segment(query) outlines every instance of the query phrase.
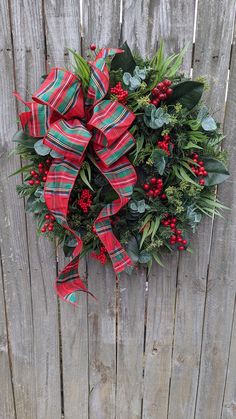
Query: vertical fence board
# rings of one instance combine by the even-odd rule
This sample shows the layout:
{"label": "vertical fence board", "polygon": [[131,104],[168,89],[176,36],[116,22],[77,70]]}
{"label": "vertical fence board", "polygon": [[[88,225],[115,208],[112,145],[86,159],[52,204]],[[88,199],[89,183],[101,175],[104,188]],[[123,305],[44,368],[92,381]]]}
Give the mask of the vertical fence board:
{"label": "vertical fence board", "polygon": [[[7,2],[2,2],[0,13],[0,23],[2,31],[2,35],[0,39],[0,66],[2,73],[0,80],[0,90],[3,97],[7,98],[6,102],[1,101],[0,106],[0,163],[1,167],[0,176],[0,209],[1,213],[0,224],[0,292],[0,389],[1,387],[0,398],[1,411],[0,416],[3,418],[15,419],[14,399],[13,390],[11,379],[9,346],[7,330],[4,295],[3,288],[3,280],[9,278],[9,274],[5,278],[3,270],[7,272],[7,266],[14,265],[13,269],[17,267],[15,263],[9,259],[9,252],[11,244],[9,230],[10,229],[7,202],[3,207],[3,203],[9,194],[9,185],[6,185],[7,179],[6,170],[9,171],[9,165],[3,162],[7,159],[7,153],[9,149],[9,145],[7,141],[12,122],[11,119],[15,115],[14,102],[10,96],[10,92],[14,84],[13,77],[13,63],[11,39],[9,29],[9,12]],[[10,170],[16,168],[16,160],[11,162],[11,166]],[[10,190],[15,188],[13,183]],[[6,259],[1,261],[1,256]],[[4,238],[5,245],[2,243]],[[26,270],[27,273],[27,266],[25,266]]]}
{"label": "vertical fence board", "polygon": [[[68,303],[60,302],[60,323],[61,327],[62,359],[63,394],[64,414],[65,419],[74,419],[79,414],[81,419],[88,419],[88,340],[87,317],[87,299],[85,294],[81,293],[78,307],[74,307]],[[44,10],[45,14],[46,44],[48,71],[52,66],[67,67],[71,68],[72,58],[69,62],[67,47],[68,47],[80,52],[81,45],[80,18],[79,2],[73,0],[67,1],[56,1],[50,0],[45,3]],[[68,261],[63,256],[63,252],[59,250],[59,270],[63,268]],[[86,277],[86,263],[82,262],[80,268],[81,276]]]}
{"label": "vertical fence board", "polygon": [[0,416],[2,419],[6,418],[11,419],[15,419],[15,413],[14,400],[12,380],[11,374],[10,363],[10,357],[7,330],[5,311],[5,305],[3,289],[3,280],[2,275],[3,273],[0,268],[0,386],[1,390],[0,395],[0,401],[1,409]]}
{"label": "vertical fence board", "polygon": [[[26,285],[22,284],[18,291],[18,296],[22,301],[23,306],[33,304],[29,311],[22,311],[22,319],[19,315],[18,321],[14,320],[17,328],[19,321],[30,324],[27,339],[21,338],[21,343],[27,346],[27,351],[30,351],[30,380],[26,383],[35,394],[29,394],[26,400],[27,404],[25,409],[21,399],[25,397],[23,384],[25,379],[22,367],[18,360],[19,346],[17,348],[14,372],[17,368],[18,387],[16,402],[17,417],[22,419],[40,417],[49,419],[53,417],[60,418],[61,414],[60,379],[59,347],[58,334],[58,317],[57,300],[53,290],[53,279],[56,275],[55,258],[54,250],[45,239],[37,239],[35,231],[35,224],[31,217],[27,217],[27,233],[30,274],[30,281],[27,288],[31,295],[26,295]],[[33,3],[11,1],[12,32],[14,48],[16,89],[21,92],[22,96],[29,99],[31,95],[39,85],[41,75],[45,73],[44,38],[42,10],[42,2]],[[16,331],[12,330],[11,340],[16,340]],[[22,253],[28,251],[23,248]]]}
{"label": "vertical fence board", "polygon": [[129,45],[133,48],[135,48],[144,56],[155,53],[157,46],[161,39],[164,41],[167,54],[180,51],[189,41],[190,44],[184,60],[183,67],[187,72],[190,69],[192,56],[192,45],[194,21],[195,0],[180,0],[176,2],[175,0],[161,0],[157,1],[147,0],[123,0],[123,7],[122,32],[122,41],[127,40]]}
{"label": "vertical fence board", "polygon": [[[98,262],[88,258],[88,287],[98,299],[98,302],[88,296],[88,319],[89,343],[89,419],[115,418],[116,364],[116,281],[112,266],[100,267]],[[119,20],[120,10],[120,4],[119,0],[115,0],[112,4],[107,0],[103,0],[99,2],[95,0],[89,0],[83,4],[83,18],[82,16],[84,37],[82,44],[82,49],[85,55],[90,43],[94,43],[99,47],[115,47],[119,44],[120,28]]]}
{"label": "vertical fence board", "polygon": [[130,276],[124,274],[119,281],[118,319],[117,348],[117,389],[116,412],[116,418],[120,419],[124,418],[137,419],[141,417],[142,399],[143,390],[142,386],[143,376],[143,369],[144,329],[145,301],[146,270],[140,268],[140,270]]}
{"label": "vertical fence board", "polygon": [[[233,116],[236,92],[235,65],[235,52],[231,71],[227,107],[224,126],[227,139],[225,143],[225,149],[229,151],[231,178],[219,187],[219,199],[232,209],[225,213],[225,219],[216,218],[214,222],[212,246],[209,267],[202,348],[198,395],[196,407],[196,419],[206,417],[217,419],[221,417],[221,410],[225,385],[225,380],[228,362],[229,348],[231,336],[231,329],[235,299],[235,224],[235,160],[236,156],[235,137],[235,121]],[[214,43],[214,53],[219,61],[218,65],[212,69],[215,82],[219,81],[212,93],[212,98],[216,101],[216,105],[220,103],[219,97],[224,97],[223,87],[225,83],[229,58],[230,46],[233,24],[233,11],[234,2],[224,2],[225,8],[218,13],[218,18],[222,24],[217,26],[219,39],[218,50]],[[214,61],[213,51],[210,57]]]}
{"label": "vertical fence board", "polygon": [[[0,191],[1,195],[0,204],[0,228],[1,252],[6,308],[8,320],[8,331],[12,358],[13,380],[16,404],[16,409],[19,419],[28,419],[33,417],[32,410],[36,404],[34,388],[34,379],[32,363],[32,346],[33,336],[31,315],[32,311],[30,293],[26,232],[23,202],[19,202],[15,189],[16,183],[21,181],[20,176],[8,179],[8,175],[19,168],[19,159],[15,157],[8,158],[8,153],[12,147],[11,139],[17,128],[15,103],[12,93],[14,86],[13,54],[11,40],[8,2],[3,2],[0,9],[1,17],[1,24],[4,36],[1,40],[1,69],[2,75],[0,81],[1,94],[5,101],[1,101],[0,124],[1,143],[0,148],[1,169],[0,174]],[[10,414],[14,417],[13,406],[9,406]],[[9,401],[13,395],[9,394]]]}
{"label": "vertical fence board", "polygon": [[[178,278],[178,290],[176,308],[176,318],[174,342],[173,361],[171,380],[169,414],[170,419],[184,417],[193,418],[198,387],[199,366],[201,353],[202,331],[204,316],[205,295],[211,240],[212,222],[205,219],[191,243],[194,250],[194,255],[183,255],[180,260]],[[222,108],[218,114],[223,119],[224,106],[223,101],[226,85],[230,46],[230,37],[232,33],[232,27],[227,19],[223,19],[219,22],[221,11],[216,12],[216,6],[220,7],[221,2],[214,1],[212,4],[200,2],[198,5],[197,30],[194,60],[194,76],[199,75],[207,76],[213,93],[208,97],[208,102],[216,112],[220,96]],[[219,56],[224,50],[224,59],[220,65],[214,65],[215,55]],[[233,8],[227,3],[224,10],[228,18]],[[222,33],[222,39],[216,39],[216,34]],[[209,20],[209,12],[209,8],[214,15]],[[209,417],[209,410],[202,417]],[[201,389],[205,392],[205,386]]]}
{"label": "vertical fence board", "polygon": [[177,256],[172,255],[166,258],[165,263],[165,268],[161,268],[154,263],[148,282],[148,299],[147,314],[146,335],[145,358],[144,385],[143,415],[143,419],[163,419],[167,417],[168,403],[169,384],[171,372],[171,363],[173,332],[175,309],[176,279],[177,271]]}
{"label": "vertical fence board", "polygon": [[113,0],[112,5],[109,0],[103,0],[99,1],[95,0],[87,0],[83,5],[83,25],[84,37],[83,48],[85,52],[91,43],[95,43],[99,48],[106,46],[113,47],[113,48],[118,46],[120,34],[120,0]]}
{"label": "vertical fence board", "polygon": [[89,418],[94,419],[115,418],[115,398],[116,376],[116,285],[115,276],[110,266],[100,266],[99,262],[90,260],[88,264],[88,289],[96,296],[97,301],[90,296],[88,298],[88,317],[89,339]]}
{"label": "vertical fence board", "polygon": [[236,312],[234,306],[234,316],[232,328],[232,335],[230,349],[228,367],[226,381],[225,391],[222,409],[222,419],[234,419],[235,415],[236,407],[236,382],[235,378],[236,364]]}

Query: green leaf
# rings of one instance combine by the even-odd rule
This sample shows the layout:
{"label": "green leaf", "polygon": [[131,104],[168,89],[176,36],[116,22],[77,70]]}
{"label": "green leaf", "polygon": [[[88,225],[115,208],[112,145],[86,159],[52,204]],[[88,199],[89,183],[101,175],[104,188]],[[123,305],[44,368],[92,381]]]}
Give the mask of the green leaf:
{"label": "green leaf", "polygon": [[193,143],[194,142],[189,141],[184,147],[183,145],[183,149],[190,149],[194,148],[201,149],[203,148],[199,146],[198,145]]}
{"label": "green leaf", "polygon": [[224,164],[220,161],[216,159],[212,158],[203,158],[204,165],[205,169],[208,173],[208,175],[204,178],[205,180],[205,185],[208,186],[213,186],[219,184],[223,182],[229,177],[229,173],[227,169]]}
{"label": "green leaf", "polygon": [[151,237],[152,241],[160,225],[160,217],[156,217],[154,224],[152,233]]}
{"label": "green leaf", "polygon": [[156,108],[155,106],[149,105],[145,108],[144,120],[145,124],[149,127],[153,129],[157,129],[162,127],[164,124],[168,124],[170,120],[170,115],[166,112],[165,112],[163,108]]}
{"label": "green leaf", "polygon": [[22,173],[26,172],[33,167],[33,164],[32,163],[30,164],[20,168],[13,173],[8,176],[9,177]]}
{"label": "green leaf", "polygon": [[207,106],[203,105],[200,109],[197,116],[197,120],[200,122],[202,122],[202,121],[208,114],[208,110]]}
{"label": "green leaf", "polygon": [[143,264],[147,264],[152,258],[151,254],[146,251],[147,250],[142,250],[140,253],[138,261],[139,261],[139,263]]}
{"label": "green leaf", "polygon": [[132,74],[135,68],[136,64],[130,49],[126,41],[124,43],[120,48],[125,52],[117,54],[116,54],[111,63],[111,70],[118,70],[120,67],[124,72],[128,72]]}
{"label": "green leaf", "polygon": [[45,145],[43,144],[43,140],[41,139],[39,140],[34,144],[34,148],[37,154],[43,156],[45,156],[49,154],[51,149]]}
{"label": "green leaf", "polygon": [[201,123],[202,127],[205,131],[214,131],[218,128],[217,127],[215,120],[214,121],[213,117],[209,116],[203,119]]}
{"label": "green leaf", "polygon": [[79,173],[79,175],[83,182],[93,191],[94,191],[94,190],[91,185],[89,181],[85,172],[85,169],[82,167]]}
{"label": "green leaf", "polygon": [[153,159],[153,164],[155,168],[161,176],[163,175],[166,165],[167,158],[168,158],[167,154],[163,150],[159,149],[155,149],[152,154],[151,157],[152,161]]}
{"label": "green leaf", "polygon": [[53,158],[63,158],[65,157],[54,150],[52,150],[51,149],[50,154]]}
{"label": "green leaf", "polygon": [[156,253],[152,253],[152,255],[156,262],[162,267],[164,267],[164,265],[161,260],[158,254]]}
{"label": "green leaf", "polygon": [[167,104],[171,104],[176,102],[180,102],[183,106],[190,110],[200,101],[203,91],[204,86],[202,82],[192,81],[188,80],[190,81],[185,81],[173,86],[173,93],[169,99],[167,100]]}
{"label": "green leaf", "polygon": [[135,236],[132,236],[128,243],[126,247],[126,250],[128,254],[134,263],[137,263],[139,259],[139,249],[137,240]]}

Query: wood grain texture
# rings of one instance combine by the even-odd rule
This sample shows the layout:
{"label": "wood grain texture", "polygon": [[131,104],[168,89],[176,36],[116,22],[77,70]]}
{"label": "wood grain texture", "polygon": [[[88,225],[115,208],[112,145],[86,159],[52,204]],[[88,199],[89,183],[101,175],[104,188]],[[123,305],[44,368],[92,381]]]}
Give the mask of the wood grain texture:
{"label": "wood grain texture", "polygon": [[88,0],[83,3],[83,28],[84,34],[83,47],[83,51],[85,54],[91,43],[95,43],[99,47],[117,47],[119,42],[120,34],[120,0],[113,0],[112,3],[108,0]]}
{"label": "wood grain texture", "polygon": [[68,47],[80,52],[81,44],[80,12],[80,4],[78,0],[71,0],[67,1],[63,0],[47,0],[44,4],[44,13],[46,36],[46,41],[47,61],[48,69],[53,66],[65,67],[65,63],[69,65],[69,58]]}
{"label": "wood grain texture", "polygon": [[7,325],[5,309],[5,305],[3,287],[3,273],[0,268],[0,386],[1,390],[0,395],[0,403],[1,407],[0,416],[1,419],[7,418],[12,419],[16,419],[15,413],[14,398],[12,380],[12,375],[10,362],[10,351],[8,339],[7,329]]}
{"label": "wood grain texture", "polygon": [[236,364],[236,311],[234,306],[234,313],[232,329],[232,333],[230,345],[229,359],[228,362],[226,382],[222,410],[222,419],[234,419],[236,410],[236,382],[235,378]]}
{"label": "wood grain texture", "polygon": [[[80,419],[87,419],[88,415],[88,339],[87,316],[87,297],[83,292],[79,297],[80,302],[78,307],[74,307],[67,303],[60,301],[60,325],[62,368],[62,374],[63,380],[62,384],[64,405],[64,419],[73,419],[77,417],[79,411]],[[44,3],[44,16],[46,31],[46,43],[48,71],[52,66],[71,67],[67,47],[72,48],[80,52],[81,43],[79,2],[74,0],[66,1],[51,0]],[[59,249],[58,260],[58,265],[60,271],[68,262],[63,255],[63,251]],[[86,277],[86,264],[83,260],[80,266],[80,270],[82,277]]]}
{"label": "wood grain texture", "polygon": [[120,419],[124,418],[137,419],[141,417],[143,391],[144,341],[145,302],[146,270],[141,268],[131,275],[122,275],[119,281],[118,296],[118,312],[117,347],[117,365],[116,418]]}
{"label": "wood grain texture", "polygon": [[[176,318],[172,367],[169,412],[169,418],[178,418],[187,417],[191,419],[195,417],[195,405],[199,389],[198,385],[202,340],[202,333],[205,311],[205,296],[210,252],[212,229],[212,221],[206,219],[200,227],[198,233],[191,242],[194,254],[189,256],[183,255],[180,260],[178,274],[178,289],[176,309]],[[222,8],[216,12],[216,8],[221,7],[220,2],[204,3],[200,2],[198,6],[197,27],[193,72],[194,76],[205,75],[210,83],[211,93],[207,98],[210,108],[217,112],[217,116],[222,120],[224,113],[224,106],[217,110],[217,103],[222,105],[226,87],[228,69],[230,54],[230,41],[232,34],[232,18],[230,27],[229,21],[232,10],[232,4],[224,5],[224,11],[227,15],[227,19],[221,19]],[[214,66],[212,62],[213,50],[218,52],[218,57],[224,50],[224,62]],[[210,406],[201,417],[211,417]],[[202,382],[201,391],[206,394],[206,389]],[[209,12],[211,16],[210,25],[205,22],[209,19]],[[199,51],[203,52],[200,62],[199,57]],[[217,247],[213,239],[213,248]],[[215,35],[222,32],[222,36]]]}
{"label": "wood grain texture", "polygon": [[148,296],[147,317],[146,332],[145,355],[144,388],[143,413],[142,419],[162,419],[167,418],[169,385],[171,374],[171,362],[175,309],[175,305],[177,266],[178,256],[171,255],[165,259],[165,269],[154,264],[149,277],[148,286]]}
{"label": "wood grain texture", "polygon": [[[57,301],[53,288],[53,283],[56,273],[54,249],[45,239],[36,239],[35,224],[31,217],[27,217],[25,229],[27,236],[28,250],[23,247],[19,250],[26,256],[28,251],[29,265],[30,271],[28,284],[20,283],[18,278],[18,292],[11,306],[19,305],[20,309],[18,318],[12,321],[11,340],[17,348],[14,353],[13,371],[16,402],[17,419],[41,417],[47,419],[54,417],[60,419],[61,411],[60,378],[58,314]],[[45,73],[44,38],[42,8],[42,2],[11,1],[11,10],[12,33],[14,46],[15,80],[16,88],[24,98],[30,99],[30,95],[35,91],[39,84],[41,75]],[[24,335],[17,339],[19,324],[23,325]],[[19,354],[21,350],[25,366],[19,362]],[[15,316],[16,311],[15,307],[11,316]],[[14,223],[15,229],[18,224]]]}
{"label": "wood grain texture", "polygon": [[88,284],[89,290],[97,297],[97,301],[91,297],[88,297],[88,317],[89,339],[89,418],[94,419],[115,418],[115,400],[116,378],[116,282],[114,273],[111,266],[101,266],[98,261],[89,260],[88,267]]}
{"label": "wood grain texture", "polygon": [[227,139],[223,147],[229,152],[230,162],[230,170],[231,176],[227,182],[219,186],[219,200],[229,207],[230,211],[226,213],[224,219],[216,218],[214,222],[213,235],[213,244],[210,258],[206,300],[201,360],[199,382],[199,387],[196,408],[196,419],[207,417],[217,419],[221,417],[221,411],[225,386],[225,379],[227,371],[228,359],[230,348],[231,332],[234,310],[236,285],[235,276],[235,265],[236,261],[235,246],[236,235],[235,220],[236,203],[235,198],[235,179],[236,175],[235,166],[236,151],[235,140],[235,123],[234,112],[236,93],[236,79],[235,75],[236,63],[236,55],[234,51],[230,76],[228,97],[225,118],[224,129]]}
{"label": "wood grain texture", "polygon": [[178,52],[189,43],[189,47],[184,60],[183,69],[189,72],[192,56],[192,46],[194,22],[195,0],[181,0],[176,2],[175,0],[123,0],[123,7],[122,32],[122,41],[127,40],[129,45],[137,50],[144,56],[154,54],[161,39],[165,42],[165,50],[167,54]]}

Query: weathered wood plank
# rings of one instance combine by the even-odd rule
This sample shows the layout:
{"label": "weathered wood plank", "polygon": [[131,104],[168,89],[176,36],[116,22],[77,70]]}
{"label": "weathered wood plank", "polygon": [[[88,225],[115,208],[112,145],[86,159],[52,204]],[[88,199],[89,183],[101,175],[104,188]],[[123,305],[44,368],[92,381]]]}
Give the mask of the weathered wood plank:
{"label": "weathered wood plank", "polygon": [[145,353],[144,387],[143,410],[143,419],[163,419],[167,417],[168,405],[169,384],[171,373],[171,364],[172,348],[175,309],[176,279],[177,273],[177,264],[178,256],[171,255],[165,259],[165,269],[154,264],[148,282],[148,298],[147,315]]}
{"label": "weathered wood plank", "polygon": [[49,0],[44,4],[45,18],[46,42],[47,60],[48,68],[54,66],[65,67],[65,63],[68,64],[68,48],[71,48],[77,51],[80,51],[81,45],[80,11],[80,5],[79,1],[73,0],[68,1],[62,0]]}
{"label": "weathered wood plank", "polygon": [[143,352],[144,348],[144,331],[145,309],[146,269],[140,269],[131,275],[122,275],[119,281],[118,296],[118,308],[117,351],[117,364],[116,419],[124,418],[137,419],[141,417],[142,402],[143,394],[143,374],[144,356]]}
{"label": "weathered wood plank", "polygon": [[192,47],[194,20],[195,0],[181,0],[177,2],[174,0],[168,0],[155,2],[151,0],[123,0],[123,7],[122,30],[122,41],[126,40],[131,47],[136,49],[144,56],[155,53],[159,41],[162,39],[165,44],[165,49],[168,54],[179,51],[190,42],[183,65],[184,70],[189,71],[191,65],[192,53]]}
{"label": "weathered wood plank", "polygon": [[[198,381],[202,339],[202,330],[204,318],[206,284],[210,252],[212,228],[212,220],[205,220],[200,227],[197,235],[191,243],[194,250],[194,255],[182,255],[179,265],[178,276],[178,292],[177,296],[173,359],[171,381],[169,412],[169,418],[195,417],[195,406],[198,388]],[[194,76],[203,75],[207,77],[212,90],[207,99],[210,106],[214,111],[218,110],[218,117],[222,119],[224,112],[224,105],[219,110],[220,96],[222,106],[225,92],[230,51],[230,37],[232,33],[232,19],[230,27],[230,14],[232,10],[232,2],[224,5],[224,15],[227,14],[227,19],[221,19],[222,8],[219,2],[214,1],[206,3],[200,2],[198,6],[198,15],[194,62]],[[219,65],[214,65],[215,53],[219,58],[222,54],[224,50],[224,56]],[[207,409],[201,417],[212,417]],[[201,391],[207,393],[204,385]]]}
{"label": "weathered wood plank", "polygon": [[229,355],[229,359],[227,373],[225,390],[223,403],[222,410],[222,419],[234,419],[236,410],[236,383],[235,379],[236,363],[236,311],[234,308],[234,315],[232,329],[232,335]]}
{"label": "weathered wood plank", "polygon": [[101,266],[99,262],[90,260],[88,264],[88,289],[97,297],[97,301],[90,296],[88,298],[88,317],[89,339],[89,418],[94,419],[115,418],[115,400],[116,378],[116,283],[115,276],[110,266]]}
{"label": "weathered wood plank", "polygon": [[0,417],[3,418],[16,419],[15,413],[14,398],[12,380],[12,376],[10,366],[10,352],[8,339],[7,332],[7,328],[5,310],[5,303],[4,299],[2,271],[0,268],[0,386],[1,390],[0,395],[0,402],[1,408]]}
{"label": "weathered wood plank", "polygon": [[112,47],[117,47],[119,42],[120,32],[120,0],[114,0],[112,3],[108,0],[96,1],[98,0],[89,0],[83,3],[83,29],[84,35],[83,46],[83,50],[85,53],[91,43],[95,43],[99,48],[107,46]]}
{"label": "weathered wood plank", "polygon": [[[76,308],[69,304],[64,302],[60,302],[60,314],[61,336],[62,350],[61,354],[62,358],[62,364],[64,415],[64,419],[73,419],[78,416],[78,411],[81,419],[87,419],[88,415],[88,340],[87,317],[87,299],[86,295],[82,293],[79,298],[81,303]],[[80,51],[81,46],[80,17],[79,2],[73,0],[67,1],[56,1],[50,0],[45,3],[44,11],[45,13],[46,43],[48,71],[53,66],[70,67],[67,47]],[[59,270],[62,269],[67,262],[63,256],[62,250],[59,250]],[[82,261],[80,268],[81,276],[86,277],[86,263]]]}
{"label": "weathered wood plank", "polygon": [[[236,285],[235,276],[236,263],[235,244],[235,221],[236,201],[235,180],[236,174],[235,167],[236,149],[234,136],[236,127],[235,123],[234,112],[236,93],[236,79],[235,75],[236,61],[236,54],[234,50],[230,75],[228,98],[225,117],[224,129],[227,139],[223,147],[229,152],[231,178],[219,187],[219,199],[232,209],[226,214],[224,219],[214,219],[213,236],[208,278],[205,312],[204,328],[200,370],[199,385],[195,418],[199,419],[203,417],[208,417],[214,419],[220,418],[223,400],[231,334],[231,328],[234,310]],[[230,49],[228,45],[224,47],[223,40],[230,41],[229,30],[232,34],[233,20],[232,12],[234,4],[230,2],[224,2],[225,9],[219,15],[220,22],[222,14],[228,18],[224,17],[222,31],[218,24],[218,33],[220,31],[219,50],[214,50],[220,61],[223,61],[222,48],[224,52],[224,59],[227,66],[228,58],[225,54]],[[217,100],[218,87],[220,91],[227,68],[223,71],[222,63],[218,63],[223,75],[213,74],[216,80],[220,79],[220,83],[213,93],[213,97]]]}
{"label": "weathered wood plank", "polygon": [[[27,224],[25,228],[27,235],[30,272],[29,283],[18,283],[17,295],[12,289],[13,284],[8,283],[8,295],[14,294],[14,300],[8,308],[9,312],[8,316],[11,323],[10,337],[11,345],[15,347],[13,365],[14,385],[15,389],[17,418],[22,419],[39,417],[48,418],[60,418],[61,414],[59,345],[57,300],[53,288],[53,281],[56,275],[54,250],[45,239],[36,239],[35,225],[31,217],[27,217]],[[16,88],[25,97],[30,98],[30,94],[38,87],[41,75],[45,73],[44,38],[42,10],[42,2],[23,2],[11,1],[11,10],[12,33],[14,46],[15,80]],[[19,323],[23,325],[22,330],[22,336],[18,336]],[[18,306],[19,316],[15,307],[12,312],[10,307],[14,305]],[[27,249],[22,247],[21,251],[27,256]],[[19,352],[23,358],[20,362]]]}

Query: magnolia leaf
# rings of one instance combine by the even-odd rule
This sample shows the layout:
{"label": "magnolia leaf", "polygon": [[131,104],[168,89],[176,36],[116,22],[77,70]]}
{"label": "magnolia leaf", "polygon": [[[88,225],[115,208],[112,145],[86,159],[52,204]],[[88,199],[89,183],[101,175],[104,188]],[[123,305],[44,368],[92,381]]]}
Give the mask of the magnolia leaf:
{"label": "magnolia leaf", "polygon": [[34,148],[37,154],[43,156],[45,156],[49,154],[51,149],[45,145],[43,144],[43,140],[41,139],[39,140],[34,144]]}
{"label": "magnolia leaf", "polygon": [[209,116],[205,118],[204,118],[201,123],[202,127],[205,131],[214,131],[218,128],[217,127],[215,120],[214,121],[213,117]]}
{"label": "magnolia leaf", "polygon": [[176,102],[180,102],[183,106],[190,110],[191,109],[200,101],[203,92],[204,86],[204,84],[200,82],[188,80],[189,81],[185,81],[173,86],[173,93],[169,99],[167,100],[167,104],[171,104]]}
{"label": "magnolia leaf", "polygon": [[223,182],[229,177],[229,173],[227,169],[224,164],[220,161],[216,159],[212,158],[203,158],[205,170],[209,173],[208,174],[204,179],[205,179],[205,185],[208,186],[213,186],[219,184]]}
{"label": "magnolia leaf", "polygon": [[134,59],[130,49],[126,41],[124,43],[120,48],[125,52],[116,54],[111,63],[111,70],[117,70],[120,68],[125,72],[133,73],[134,69],[135,69],[136,63]]}

